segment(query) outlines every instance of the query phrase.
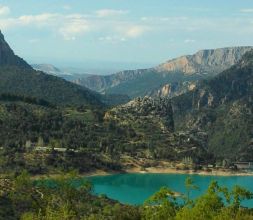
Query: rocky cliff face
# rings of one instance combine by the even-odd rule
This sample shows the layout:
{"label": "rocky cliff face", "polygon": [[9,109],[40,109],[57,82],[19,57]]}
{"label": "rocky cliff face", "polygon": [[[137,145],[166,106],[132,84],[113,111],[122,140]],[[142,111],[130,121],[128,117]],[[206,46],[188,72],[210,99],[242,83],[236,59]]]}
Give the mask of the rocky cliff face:
{"label": "rocky cliff face", "polygon": [[167,61],[167,62],[162,64],[155,68],[159,72],[163,72],[165,71],[170,72],[175,71],[182,72],[185,74],[216,74],[223,71],[227,69],[239,61],[246,52],[250,51],[253,47],[232,47],[230,48],[225,48],[209,50],[202,50],[193,55],[183,56],[179,58]]}
{"label": "rocky cliff face", "polygon": [[[154,96],[163,96],[167,93],[168,97],[172,97],[181,94],[189,90],[190,85],[194,86],[198,80],[205,78],[212,77],[223,71],[238,62],[245,53],[253,48],[253,47],[233,47],[229,48],[225,48],[210,50],[202,50],[193,55],[183,56],[166,62],[156,67],[148,69],[123,71],[118,73],[107,76],[93,76],[80,80],[79,83],[93,90],[103,93],[109,93],[126,94],[133,98],[152,94]],[[168,86],[171,88],[168,91]]]}
{"label": "rocky cliff face", "polygon": [[166,84],[160,88],[152,90],[150,93],[147,93],[148,96],[155,97],[168,97],[170,98],[181,95],[189,91],[195,90],[197,83],[196,81],[185,81],[183,82],[177,82]]}
{"label": "rocky cliff face", "polygon": [[3,35],[0,30],[0,66],[16,66],[22,68],[26,68],[31,69],[31,67],[21,58],[15,55],[13,51],[5,40],[4,35]]}
{"label": "rocky cliff face", "polygon": [[219,157],[230,158],[237,160],[252,160],[253,156],[253,149],[250,143],[253,137],[253,50],[245,54],[239,63],[211,79],[200,82],[194,90],[172,99],[176,129],[181,129],[192,132],[206,132],[208,135],[208,139],[207,143],[209,150]]}

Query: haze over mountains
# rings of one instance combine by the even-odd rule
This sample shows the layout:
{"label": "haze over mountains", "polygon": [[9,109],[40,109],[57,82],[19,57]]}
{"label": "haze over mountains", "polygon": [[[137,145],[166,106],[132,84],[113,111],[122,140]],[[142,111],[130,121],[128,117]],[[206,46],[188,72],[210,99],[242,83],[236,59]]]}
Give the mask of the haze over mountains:
{"label": "haze over mountains", "polygon": [[85,88],[64,80],[60,78],[46,74],[42,72],[33,70],[31,66],[27,64],[24,60],[14,54],[7,42],[6,42],[2,33],[0,33],[0,89],[1,93],[10,94],[8,93],[24,96],[31,96],[40,99],[45,99],[52,103],[63,104],[97,104],[101,103],[99,95]]}
{"label": "haze over mountains", "polygon": [[[173,125],[175,125],[175,132],[180,132],[182,136],[187,136],[204,146],[218,158],[228,158],[236,160],[251,160],[253,153],[253,64],[253,51],[249,51],[244,55],[238,63],[212,78],[200,81],[198,85],[193,89],[171,99],[173,111]],[[119,116],[125,125],[125,119],[132,123],[136,123],[137,118],[133,115],[144,111],[144,115],[148,112],[144,109],[151,109],[150,118],[154,112],[155,106],[150,98],[145,97],[142,99],[137,99],[125,105],[114,108],[110,117],[119,118]],[[127,111],[130,105],[131,110]],[[171,114],[166,114],[168,118]]]}
{"label": "haze over mountains", "polygon": [[76,68],[78,69],[72,68],[58,68],[51,64],[32,64],[31,66],[36,70],[44,72],[48,74],[60,77],[69,81],[77,83],[80,78],[84,79],[85,78],[91,75],[91,74],[86,73],[85,74],[83,70]]}
{"label": "haze over mountains", "polygon": [[172,97],[183,93],[193,88],[198,80],[214,76],[238,62],[241,58],[243,54],[253,48],[251,47],[229,47],[231,48],[226,48],[207,50],[202,50],[193,55],[189,55],[170,60],[156,67],[148,69],[130,70],[123,71],[107,76],[102,76],[96,75],[87,77],[78,81],[79,84],[98,92],[112,94],[116,93],[119,94],[125,94],[133,98],[139,96],[151,95],[152,96],[165,96]]}
{"label": "haze over mountains", "polygon": [[0,4],[0,220],[165,220],[253,220],[253,24],[253,0],[214,0],[210,1],[196,0],[181,1],[171,0],[74,0],[44,1],[22,0],[2,0]]}
{"label": "haze over mountains", "polygon": [[[145,131],[144,145],[146,146],[146,141],[151,139],[148,127],[156,127],[158,136],[164,132],[164,124],[169,124],[170,128],[166,132],[172,143],[172,149],[178,149],[181,139],[174,137],[171,133],[183,132],[185,141],[190,138],[196,141],[199,150],[205,155],[205,151],[210,151],[216,156],[234,158],[236,154],[239,158],[245,158],[253,153],[251,142],[253,137],[252,108],[253,93],[252,70],[253,65],[251,47],[238,47],[199,51],[195,55],[185,56],[171,60],[154,68],[141,70],[125,71],[108,76],[89,76],[87,82],[94,88],[104,89],[99,92],[106,92],[106,97],[79,85],[72,83],[53,75],[60,74],[61,70],[49,65],[37,66],[36,68],[46,68],[51,75],[38,71],[33,70],[25,61],[15,55],[1,35],[0,44],[1,63],[0,68],[0,93],[3,99],[17,100],[14,96],[22,97],[18,100],[26,100],[26,97],[31,97],[60,106],[73,106],[88,105],[96,109],[106,103],[115,105],[130,101],[124,94],[128,94],[132,97],[139,95],[150,95],[155,98],[136,99],[125,105],[117,106],[106,113],[104,120],[109,120],[109,123],[116,123],[120,130],[126,129],[137,134],[141,131]],[[172,106],[169,99],[160,99],[165,96],[171,98]],[[123,95],[114,95],[115,90]],[[161,139],[156,139],[158,146]],[[165,139],[162,145],[166,146]],[[41,103],[40,100],[34,103]],[[187,140],[185,146],[187,150]]]}
{"label": "haze over mountains", "polygon": [[49,64],[36,64],[32,65],[33,68],[65,79],[88,88],[97,92],[104,94],[116,94],[127,95],[132,98],[147,95],[153,97],[172,97],[180,95],[195,88],[200,79],[210,78],[229,68],[240,60],[243,54],[252,49],[253,47],[246,46],[244,47],[234,47],[204,50],[199,51],[192,55],[181,56],[181,57],[169,60],[153,68],[134,70],[127,70],[109,75],[99,75],[75,73],[61,69]]}

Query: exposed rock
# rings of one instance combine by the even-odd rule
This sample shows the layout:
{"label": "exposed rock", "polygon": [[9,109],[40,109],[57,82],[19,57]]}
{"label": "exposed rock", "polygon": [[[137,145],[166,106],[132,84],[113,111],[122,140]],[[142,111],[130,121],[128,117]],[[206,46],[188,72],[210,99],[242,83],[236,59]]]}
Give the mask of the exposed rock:
{"label": "exposed rock", "polygon": [[105,120],[112,119],[122,121],[127,119],[128,120],[133,120],[133,118],[137,117],[142,119],[146,118],[150,119],[154,121],[154,123],[159,123],[161,128],[165,131],[166,130],[173,131],[174,129],[173,113],[171,105],[170,100],[166,98],[159,98],[155,99],[145,96],[147,97],[141,98],[137,98],[127,103],[127,104],[116,107],[109,111],[105,116]]}
{"label": "exposed rock", "polygon": [[179,58],[167,61],[166,63],[162,64],[155,68],[157,70],[160,72],[169,71],[167,72],[175,71],[182,72],[185,74],[216,74],[223,71],[227,69],[231,66],[237,63],[246,52],[250,51],[253,47],[233,47],[229,48],[224,48],[209,50],[202,50],[193,55],[183,56]]}
{"label": "exposed rock", "polygon": [[178,96],[189,91],[193,91],[196,87],[197,82],[194,82],[187,81],[183,82],[178,82],[167,84],[165,84],[162,88],[158,89],[156,89],[146,94],[152,97],[167,97],[171,98],[177,96]]}
{"label": "exposed rock", "polygon": [[232,158],[235,160],[243,159],[252,160],[253,156],[253,150],[250,146],[250,141],[253,136],[253,116],[252,118],[253,107],[253,51],[245,54],[239,63],[209,80],[205,80],[199,83],[195,89],[182,95],[172,99],[176,129],[183,130],[190,132],[205,132],[208,134],[207,143],[209,150],[219,157]]}
{"label": "exposed rock", "polygon": [[85,78],[78,81],[79,84],[101,93],[120,94],[125,94],[133,98],[140,96],[144,97],[145,95],[158,96],[164,96],[171,97],[176,96],[188,91],[188,86],[192,84],[196,84],[198,80],[212,76],[214,76],[227,69],[239,61],[243,54],[252,49],[253,47],[233,47],[229,48],[225,48],[210,50],[202,50],[193,55],[189,55],[170,60],[156,67],[147,69],[133,70],[122,71],[111,75],[103,76],[96,75]]}

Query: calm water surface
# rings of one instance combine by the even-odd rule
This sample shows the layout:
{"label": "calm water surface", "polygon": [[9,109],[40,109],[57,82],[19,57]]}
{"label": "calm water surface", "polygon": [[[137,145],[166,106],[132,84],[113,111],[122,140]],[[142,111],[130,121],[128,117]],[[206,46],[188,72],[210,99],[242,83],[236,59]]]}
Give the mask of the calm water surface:
{"label": "calm water surface", "polygon": [[[184,193],[186,192],[184,184],[187,177],[190,176],[199,187],[199,191],[195,191],[190,195],[194,198],[200,195],[205,192],[209,184],[213,180],[217,180],[220,185],[225,186],[231,189],[235,185],[239,185],[244,187],[253,192],[253,176],[205,176],[197,175],[175,174],[117,174],[115,175],[87,177],[92,182],[94,186],[94,190],[96,194],[105,194],[110,198],[115,199],[123,203],[128,204],[141,204],[150,196],[154,193],[158,191],[162,186],[166,186],[174,191]],[[251,200],[242,204],[249,207],[253,207],[253,200]]]}

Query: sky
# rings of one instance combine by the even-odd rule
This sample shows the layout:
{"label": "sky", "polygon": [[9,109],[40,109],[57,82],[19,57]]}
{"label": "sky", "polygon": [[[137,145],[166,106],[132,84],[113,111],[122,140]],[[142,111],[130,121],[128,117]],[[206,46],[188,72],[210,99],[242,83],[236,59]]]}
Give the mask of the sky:
{"label": "sky", "polygon": [[0,28],[9,44],[17,54],[25,59],[30,63],[49,63],[59,66],[66,66],[104,69],[115,69],[141,68],[158,64],[172,58],[187,54],[192,54],[201,49],[218,48],[232,46],[253,46],[253,0],[40,0],[0,0]]}

